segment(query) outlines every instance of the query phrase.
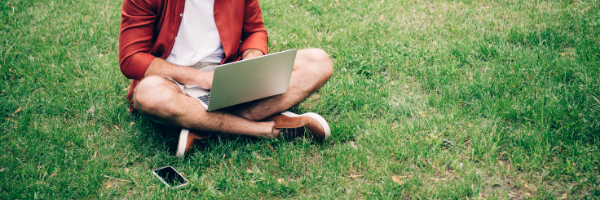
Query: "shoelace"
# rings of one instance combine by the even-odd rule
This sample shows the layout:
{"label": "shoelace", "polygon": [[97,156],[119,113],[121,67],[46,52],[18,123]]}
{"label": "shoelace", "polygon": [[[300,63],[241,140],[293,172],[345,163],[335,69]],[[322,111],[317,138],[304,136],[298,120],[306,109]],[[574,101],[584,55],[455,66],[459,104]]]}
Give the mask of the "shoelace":
{"label": "shoelace", "polygon": [[298,128],[277,128],[280,132],[280,133],[277,138],[280,139],[290,140],[295,138],[299,136],[303,136],[305,131],[304,132],[304,127],[300,127]]}

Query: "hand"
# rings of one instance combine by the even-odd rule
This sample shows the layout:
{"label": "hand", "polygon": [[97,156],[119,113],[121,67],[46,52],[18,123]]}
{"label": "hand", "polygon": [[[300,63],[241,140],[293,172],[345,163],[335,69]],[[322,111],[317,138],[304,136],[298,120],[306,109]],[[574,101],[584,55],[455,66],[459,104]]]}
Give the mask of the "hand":
{"label": "hand", "polygon": [[242,55],[242,60],[249,59],[251,58],[261,56],[265,54],[261,51],[257,49],[249,49],[245,51],[244,51]]}
{"label": "hand", "polygon": [[198,71],[201,72],[195,81],[201,88],[206,89],[206,90],[211,89],[213,80],[214,72],[210,72]]}
{"label": "hand", "polygon": [[164,60],[159,58],[155,58],[152,62],[147,69],[145,73],[145,77],[150,76],[168,76],[172,78],[182,84],[191,85],[197,85],[204,89],[209,89],[212,87],[212,83],[214,72],[208,72],[202,71],[188,67],[178,66],[172,64]]}

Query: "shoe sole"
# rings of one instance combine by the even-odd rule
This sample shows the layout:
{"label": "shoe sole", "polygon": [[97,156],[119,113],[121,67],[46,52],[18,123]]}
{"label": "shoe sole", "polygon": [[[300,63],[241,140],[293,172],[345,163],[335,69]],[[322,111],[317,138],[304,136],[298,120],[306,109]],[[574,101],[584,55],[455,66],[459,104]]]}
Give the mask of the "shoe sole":
{"label": "shoe sole", "polygon": [[316,113],[312,112],[305,113],[301,115],[299,115],[295,113],[288,111],[286,111],[280,114],[290,117],[307,116],[312,118],[316,120],[323,128],[325,133],[325,137],[324,140],[328,139],[330,137],[331,133],[330,128],[326,120],[320,115]]}
{"label": "shoe sole", "polygon": [[176,153],[176,157],[178,157],[183,158],[185,155],[185,149],[187,144],[187,140],[189,132],[189,130],[187,129],[182,129],[182,132],[181,130],[180,135],[177,149]]}

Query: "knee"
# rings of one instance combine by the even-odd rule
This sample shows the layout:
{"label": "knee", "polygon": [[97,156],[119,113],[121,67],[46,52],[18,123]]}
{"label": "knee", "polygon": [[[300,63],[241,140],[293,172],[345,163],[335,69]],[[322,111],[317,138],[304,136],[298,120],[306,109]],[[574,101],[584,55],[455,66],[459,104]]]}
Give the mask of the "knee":
{"label": "knee", "polygon": [[317,48],[314,48],[310,49],[306,49],[307,51],[307,60],[309,60],[312,64],[313,62],[313,66],[316,66],[314,70],[319,72],[318,73],[326,80],[327,80],[332,76],[333,72],[333,64],[331,59],[328,53],[322,49]]}
{"label": "knee", "polygon": [[155,76],[151,76],[145,78],[141,80],[135,89],[133,99],[134,104],[134,108],[139,111],[149,113],[154,113],[158,111],[168,111],[167,103],[172,101],[174,97],[173,91],[169,90],[168,85],[169,87],[170,82],[161,77]]}

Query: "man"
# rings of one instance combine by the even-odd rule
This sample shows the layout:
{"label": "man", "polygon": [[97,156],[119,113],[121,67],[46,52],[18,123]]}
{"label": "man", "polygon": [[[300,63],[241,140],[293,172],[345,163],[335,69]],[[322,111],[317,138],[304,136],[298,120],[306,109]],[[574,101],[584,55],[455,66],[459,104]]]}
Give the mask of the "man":
{"label": "man", "polygon": [[286,93],[217,111],[207,112],[198,100],[183,93],[183,85],[197,85],[206,89],[211,88],[214,69],[217,65],[268,54],[267,37],[258,0],[124,0],[119,38],[119,62],[122,73],[132,81],[127,97],[130,102],[130,111],[136,111],[160,123],[172,125],[192,130],[186,135],[182,133],[179,139],[178,156],[183,155],[192,147],[194,140],[206,138],[208,133],[218,133],[235,134],[267,138],[295,137],[297,133],[307,131],[315,139],[325,139],[330,136],[329,124],[317,113],[308,113],[300,115],[284,111],[304,100],[307,96],[321,87],[332,76],[332,63],[327,53],[320,49],[307,49],[298,51],[293,68],[289,89]]}

